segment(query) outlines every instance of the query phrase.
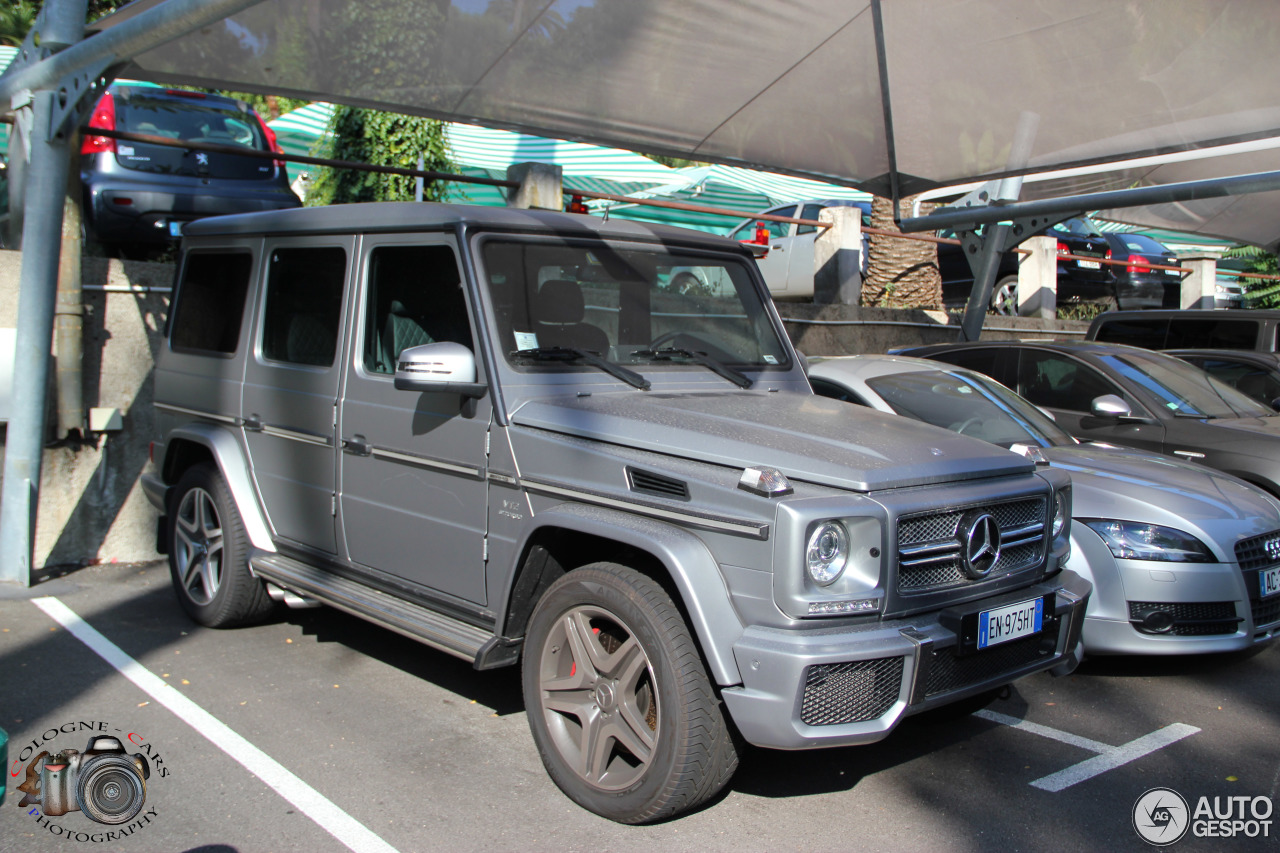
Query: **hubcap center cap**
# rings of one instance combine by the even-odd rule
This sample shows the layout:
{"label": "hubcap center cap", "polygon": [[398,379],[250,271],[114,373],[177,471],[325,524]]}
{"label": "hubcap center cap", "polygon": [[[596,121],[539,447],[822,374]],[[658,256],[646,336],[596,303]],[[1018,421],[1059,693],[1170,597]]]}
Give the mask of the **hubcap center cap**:
{"label": "hubcap center cap", "polygon": [[615,709],[617,699],[614,685],[610,682],[600,682],[595,688],[595,701],[598,707],[606,713]]}

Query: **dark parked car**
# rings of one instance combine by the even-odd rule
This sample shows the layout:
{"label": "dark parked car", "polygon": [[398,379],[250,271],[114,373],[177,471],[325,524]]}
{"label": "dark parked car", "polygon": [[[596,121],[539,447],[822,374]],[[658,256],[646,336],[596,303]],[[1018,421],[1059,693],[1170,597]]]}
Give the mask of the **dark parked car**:
{"label": "dark parked car", "polygon": [[[301,207],[301,202],[290,189],[283,161],[214,151],[200,151],[86,134],[80,152],[87,236],[113,248],[160,248],[178,241],[183,223],[207,216]],[[147,86],[112,86],[95,107],[88,126],[264,152],[280,151],[272,133],[245,102],[212,94]]]}
{"label": "dark parked car", "polygon": [[1127,233],[1107,233],[1106,237],[1114,260],[1127,262],[1124,266],[1112,265],[1111,270],[1116,280],[1117,294],[1124,294],[1124,309],[1156,308],[1175,308],[1179,307],[1182,276],[1177,270],[1153,269],[1151,265],[1166,266],[1178,266],[1179,262],[1176,254],[1166,246],[1146,235]]}
{"label": "dark parked car", "polygon": [[1032,342],[998,341],[910,348],[899,353],[931,358],[985,373],[1053,414],[1058,425],[1081,440],[1091,440],[1173,455],[1225,471],[1280,497],[1280,414],[1174,356],[1126,346],[1084,342]]}
{"label": "dark parked car", "polygon": [[1209,309],[1182,309],[1143,312],[1131,311],[1109,311],[1095,317],[1086,334],[1086,340],[1133,345],[1151,349],[1207,348],[1277,352],[1277,329],[1280,325],[1280,310],[1248,309],[1228,311]]}
{"label": "dark parked car", "polygon": [[[1058,255],[1080,256],[1084,260],[1060,259],[1057,266],[1057,288],[1059,304],[1078,302],[1098,302],[1116,308],[1118,296],[1120,307],[1129,307],[1131,297],[1127,291],[1118,295],[1110,265],[1101,262],[1113,256],[1106,238],[1088,218],[1076,217],[1055,225],[1039,234],[1056,238]],[[973,273],[959,245],[942,243],[938,247],[938,260],[942,283],[944,306],[948,308],[964,308],[974,282]],[[992,313],[1012,315],[1016,310],[1018,268],[1021,256],[1015,251],[1011,251],[1002,256],[990,302]],[[953,232],[938,232],[940,237],[955,238]]]}
{"label": "dark parked car", "polygon": [[1237,350],[1199,349],[1178,349],[1165,352],[1183,359],[1267,406],[1280,409],[1280,362],[1280,354],[1275,353]]}

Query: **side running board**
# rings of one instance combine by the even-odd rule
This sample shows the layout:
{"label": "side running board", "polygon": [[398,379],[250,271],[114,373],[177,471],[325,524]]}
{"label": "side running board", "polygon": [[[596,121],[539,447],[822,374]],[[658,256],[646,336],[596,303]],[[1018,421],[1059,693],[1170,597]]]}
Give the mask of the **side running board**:
{"label": "side running board", "polygon": [[492,645],[495,637],[492,632],[454,619],[429,609],[406,602],[351,580],[321,571],[308,564],[277,554],[253,556],[249,562],[255,576],[286,589],[352,614],[475,664],[482,650]]}

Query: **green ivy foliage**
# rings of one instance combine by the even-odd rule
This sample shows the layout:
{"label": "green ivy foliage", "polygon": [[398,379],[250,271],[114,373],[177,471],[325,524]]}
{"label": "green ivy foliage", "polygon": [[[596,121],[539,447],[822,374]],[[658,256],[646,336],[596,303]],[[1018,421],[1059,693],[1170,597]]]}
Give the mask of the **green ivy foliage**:
{"label": "green ivy foliage", "polygon": [[[1240,280],[1244,289],[1247,306],[1251,308],[1280,308],[1280,281],[1242,276]],[[1233,248],[1224,254],[1225,258],[1245,259],[1247,263],[1242,267],[1243,271],[1275,276],[1280,274],[1280,264],[1277,260],[1277,256],[1258,247],[1246,245]]]}
{"label": "green ivy foliage", "polygon": [[[435,120],[339,105],[335,110],[329,126],[331,142],[318,156],[378,165],[416,168],[419,154],[423,155],[425,171],[456,171],[456,167],[450,158],[443,123]],[[308,206],[371,201],[410,201],[414,198],[415,178],[407,176],[323,167],[305,197]],[[446,200],[450,187],[442,182],[426,181],[423,199],[433,201]]]}

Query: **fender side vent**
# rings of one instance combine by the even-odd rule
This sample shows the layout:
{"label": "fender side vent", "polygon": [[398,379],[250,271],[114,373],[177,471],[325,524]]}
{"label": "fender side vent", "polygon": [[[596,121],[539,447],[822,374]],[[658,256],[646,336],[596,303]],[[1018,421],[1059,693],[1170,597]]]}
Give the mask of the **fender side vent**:
{"label": "fender side vent", "polygon": [[626,473],[631,491],[670,499],[683,500],[689,500],[689,492],[687,483],[665,476],[628,467]]}

